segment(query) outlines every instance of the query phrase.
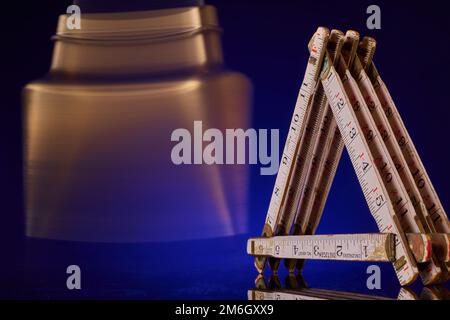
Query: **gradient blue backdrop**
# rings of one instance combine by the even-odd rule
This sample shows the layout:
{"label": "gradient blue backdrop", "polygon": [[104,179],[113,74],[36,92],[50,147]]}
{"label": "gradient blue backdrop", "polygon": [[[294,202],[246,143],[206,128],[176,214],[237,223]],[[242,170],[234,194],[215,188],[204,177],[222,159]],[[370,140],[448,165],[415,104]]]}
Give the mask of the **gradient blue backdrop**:
{"label": "gradient blue backdrop", "polygon": [[[48,40],[55,30],[57,15],[63,13],[70,1],[40,1],[18,8],[4,7],[2,51],[1,100],[2,124],[1,190],[2,198],[0,233],[2,255],[0,296],[11,297],[56,298],[246,298],[246,289],[251,287],[256,274],[252,267],[252,259],[245,255],[246,236],[224,239],[157,245],[98,245],[59,243],[24,239],[23,234],[21,163],[21,124],[20,91],[24,84],[47,73],[53,44]],[[283,145],[305,67],[308,40],[319,25],[346,30],[351,28],[378,39],[378,48],[375,58],[378,67],[394,98],[444,206],[448,209],[450,190],[448,186],[450,154],[447,150],[450,113],[449,106],[449,81],[450,67],[448,61],[450,28],[444,2],[377,1],[382,13],[382,30],[369,31],[366,27],[366,8],[372,1],[261,1],[239,0],[216,1],[206,1],[216,6],[223,29],[223,43],[227,65],[248,75],[255,87],[253,123],[254,128],[280,128],[280,143]],[[377,228],[369,212],[347,154],[344,152],[318,232],[325,233],[376,232]],[[312,286],[365,292],[365,263],[308,262],[304,272],[308,283]],[[259,176],[259,166],[253,166],[250,191],[249,235],[260,235],[276,176]],[[65,267],[72,263],[79,263],[84,271],[84,290],[75,293],[65,290]],[[399,288],[391,265],[383,264],[383,291],[374,293],[395,296]]]}

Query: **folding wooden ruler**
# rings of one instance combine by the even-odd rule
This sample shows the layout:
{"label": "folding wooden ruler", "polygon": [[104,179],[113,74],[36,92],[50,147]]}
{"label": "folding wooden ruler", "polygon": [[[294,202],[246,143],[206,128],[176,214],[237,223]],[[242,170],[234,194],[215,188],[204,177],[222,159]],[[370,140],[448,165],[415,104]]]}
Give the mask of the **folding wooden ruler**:
{"label": "folding wooden ruler", "polygon": [[[359,33],[352,31],[342,32],[319,27],[308,45],[310,55],[289,131],[268,211],[262,237],[249,239],[246,252],[255,256],[255,267],[262,274],[268,258],[270,267],[275,274],[278,270],[280,259],[284,258],[287,269],[291,272],[302,268],[304,259],[392,261],[401,285],[411,284],[419,274],[425,284],[444,282],[449,278],[450,254],[449,221],[394,103],[373,62],[376,45],[374,38],[365,37],[360,43]],[[377,234],[343,235],[314,235],[320,220],[343,149],[345,144],[369,208],[381,233]]]}

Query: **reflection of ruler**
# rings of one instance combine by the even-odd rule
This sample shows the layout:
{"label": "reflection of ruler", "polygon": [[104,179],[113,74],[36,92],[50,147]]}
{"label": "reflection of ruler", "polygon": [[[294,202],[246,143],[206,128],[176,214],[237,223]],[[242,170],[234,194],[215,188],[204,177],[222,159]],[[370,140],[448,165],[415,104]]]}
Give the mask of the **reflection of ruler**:
{"label": "reflection of ruler", "polygon": [[271,276],[269,280],[269,284],[267,284],[263,276],[259,275],[255,281],[256,288],[248,290],[248,299],[251,300],[391,300],[388,298],[357,293],[313,288],[308,288],[302,276],[300,275],[295,276],[290,273],[285,280],[286,285],[284,288],[279,278],[275,275]]}
{"label": "reflection of ruler", "polygon": [[248,291],[248,300],[267,300],[271,301],[276,300],[394,300],[388,298],[382,297],[359,294],[355,294],[347,292],[341,292],[329,290],[324,290],[301,288],[303,289],[289,290],[270,290],[252,289]]}
{"label": "reflection of ruler", "polygon": [[[248,290],[248,299],[251,300],[337,300],[395,300],[387,297],[363,294],[354,292],[349,292],[315,288],[309,288],[301,275],[297,275],[289,274],[285,280],[284,287],[277,275],[272,275],[267,283],[263,276],[259,275],[255,281],[255,288]],[[419,298],[417,294],[409,288],[401,287],[396,299],[399,300],[450,300],[449,290],[442,286],[423,287]]]}
{"label": "reflection of ruler", "polygon": [[[449,222],[435,191],[396,109],[394,104],[372,61],[375,50],[375,39],[365,37],[359,45],[359,33],[350,30],[344,35],[334,29],[328,37],[328,30],[320,27],[309,44],[311,59],[307,69],[312,73],[303,86],[314,86],[315,93],[310,91],[303,103],[305,110],[303,114],[301,128],[294,140],[289,135],[286,148],[295,141],[295,161],[289,161],[283,154],[282,163],[272,197],[263,236],[276,238],[264,239],[255,238],[249,241],[249,253],[258,256],[255,264],[260,272],[264,269],[265,257],[270,256],[270,268],[276,273],[279,258],[286,258],[286,265],[289,271],[301,268],[303,259],[337,259],[336,242],[338,237],[340,241],[349,241],[350,236],[331,236],[329,245],[324,243],[325,236],[307,236],[315,233],[345,144],[369,208],[381,232],[392,234],[391,239],[395,239],[395,258],[393,264],[401,285],[410,284],[420,273],[423,283],[428,284],[448,279],[449,243]],[[314,242],[314,246],[299,250],[297,245]],[[369,260],[360,251],[353,260]],[[385,255],[377,261],[389,261],[391,257]],[[319,244],[320,249],[314,257],[314,249]],[[319,86],[315,80],[319,72],[320,76]],[[315,62],[324,61],[311,66],[311,61]],[[293,236],[276,237],[290,234]],[[371,248],[378,247],[373,243]],[[318,50],[318,43],[322,44]]]}

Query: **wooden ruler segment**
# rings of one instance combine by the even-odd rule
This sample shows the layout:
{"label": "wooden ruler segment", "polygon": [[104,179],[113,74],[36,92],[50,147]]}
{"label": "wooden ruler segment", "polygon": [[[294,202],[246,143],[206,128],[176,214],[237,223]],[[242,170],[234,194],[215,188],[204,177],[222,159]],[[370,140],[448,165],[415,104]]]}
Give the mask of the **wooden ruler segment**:
{"label": "wooden ruler segment", "polygon": [[[356,80],[366,103],[361,105],[355,112],[362,126],[369,145],[375,157],[376,164],[379,169],[392,204],[402,226],[404,232],[411,233],[428,233],[432,232],[425,217],[427,213],[416,188],[411,174],[406,168],[406,162],[395,138],[374,88],[361,62],[357,56],[350,72]],[[418,266],[424,284],[429,284],[437,282],[441,279],[443,265],[434,256],[424,261],[427,256],[420,256],[420,260],[415,261],[419,263],[426,263]],[[372,51],[376,44],[374,39],[365,36],[360,48],[363,52]],[[378,131],[383,143],[377,144],[375,140],[369,139],[373,131]],[[429,241],[430,249],[427,253],[431,253],[431,240],[423,238],[424,241]]]}
{"label": "wooden ruler segment", "polygon": [[[416,278],[418,273],[417,266],[411,253],[404,232],[395,216],[394,210],[380,174],[376,167],[374,159],[361,126],[352,106],[352,102],[356,105],[356,98],[363,103],[364,101],[357,85],[348,69],[342,70],[344,83],[334,67],[328,61],[328,56],[324,61],[330,66],[322,75],[322,82],[332,110],[362,189],[370,210],[381,232],[391,232],[396,234],[396,261],[394,265],[399,281],[403,285],[411,284]],[[377,145],[383,145],[378,133],[374,132],[371,139],[378,141]],[[348,93],[353,97],[351,101]]]}
{"label": "wooden ruler segment", "polygon": [[412,252],[417,263],[423,263],[431,261],[432,253],[432,244],[430,235],[426,234],[418,233],[420,234],[407,234],[406,238],[408,241],[409,246]]}
{"label": "wooden ruler segment", "polygon": [[439,261],[447,262],[447,266],[450,259],[450,235],[445,233],[432,233],[428,235],[431,237],[432,245],[432,251],[436,256]]}
{"label": "wooden ruler segment", "polygon": [[[366,36],[358,47],[359,35],[356,31],[347,31],[345,39],[341,31],[333,30],[330,35],[327,28],[319,28],[309,43],[310,56],[289,132],[266,219],[262,237],[248,240],[248,254],[256,255],[255,265],[259,272],[263,271],[267,256],[272,271],[277,272],[281,258],[285,258],[287,269],[291,272],[302,267],[304,259],[392,261],[401,286],[412,283],[420,272],[424,285],[448,280],[450,263],[450,225],[444,210],[388,91],[373,63],[376,41]],[[368,242],[367,235],[347,235],[313,236],[319,223],[344,145],[347,149],[367,203],[380,231],[378,242],[372,239]],[[359,237],[356,241],[352,236]]]}
{"label": "wooden ruler segment", "polygon": [[421,300],[450,300],[450,291],[446,288],[442,286],[437,285],[437,286],[428,287],[424,287],[422,290],[420,297]]}
{"label": "wooden ruler segment", "polygon": [[428,212],[430,219],[430,224],[433,225],[436,231],[442,233],[450,233],[450,226],[448,218],[422,162],[410,136],[401,118],[397,108],[385,84],[381,78],[373,62],[369,67],[369,75],[386,116],[400,148],[406,161],[407,166],[415,180],[416,185]]}
{"label": "wooden ruler segment", "polygon": [[[448,235],[450,232],[450,224],[446,213],[436,192],[410,136],[403,122],[396,106],[387,87],[383,81],[373,62],[369,66],[368,74],[388,121],[406,162],[406,165],[415,182],[415,184],[428,214],[424,216],[428,223],[428,228],[433,232],[444,233]],[[444,261],[445,265],[441,265],[443,272],[441,277],[441,281],[447,281],[450,277],[450,265],[448,261],[437,256],[436,257],[440,262]],[[441,253],[449,250],[440,248],[442,241],[436,242],[432,243],[438,245],[435,251]],[[423,222],[424,226],[427,223]]]}
{"label": "wooden ruler segment", "polygon": [[[314,234],[321,218],[336,170],[341,157],[344,146],[344,143],[330,107],[327,108],[327,117],[330,116],[330,125],[329,134],[327,138],[327,143],[322,157],[323,157],[318,169],[318,178],[312,188],[315,190],[312,207],[307,214],[308,218],[305,225],[303,225],[306,234]],[[359,34],[355,31],[350,30],[346,32],[345,40],[342,51],[351,52],[346,59],[346,62],[351,65],[355,56],[359,40]],[[319,149],[317,153],[321,157],[321,152]]]}
{"label": "wooden ruler segment", "polygon": [[[331,110],[328,105],[328,102],[325,97],[322,102],[322,107],[325,111],[321,123],[321,127],[317,137],[315,139],[314,153],[313,160],[310,166],[303,194],[299,206],[299,210],[292,231],[292,235],[307,234],[314,234],[323,212],[325,204],[343,149],[344,145]],[[356,54],[359,41],[359,34],[354,31],[347,31],[342,46],[352,52],[348,58],[348,62],[351,63]],[[300,270],[303,265],[303,260],[285,260],[286,266],[289,272],[293,272],[296,268]],[[333,60],[337,61],[341,50],[333,52]]]}
{"label": "wooden ruler segment", "polygon": [[[318,82],[319,71],[322,63],[329,35],[328,29],[319,26],[313,38],[312,47],[305,74],[300,90],[283,153],[279,169],[266,218],[265,224],[263,230],[263,236],[271,236],[275,234],[277,225],[289,219],[282,217],[283,213],[282,211],[283,203],[286,199],[288,186],[291,178],[293,166],[295,163],[298,152],[301,137],[305,129],[305,116]],[[266,257],[257,257],[255,260],[255,266],[259,273],[263,272],[266,262]]]}
{"label": "wooden ruler segment", "polygon": [[[313,99],[311,108],[309,108],[309,112],[306,129],[300,140],[300,147],[298,151],[297,160],[294,166],[292,177],[289,187],[288,195],[283,209],[284,213],[289,219],[284,225],[280,225],[280,227],[275,235],[285,235],[289,234],[293,221],[296,216],[299,203],[301,198],[304,194],[305,182],[310,165],[313,160],[313,151],[314,143],[318,134],[321,121],[325,110],[326,104],[323,89],[319,83]],[[334,55],[340,54],[343,41],[343,33],[337,30],[332,30],[327,45],[327,50]],[[277,272],[280,261],[279,259],[272,258],[268,260],[272,271]]]}
{"label": "wooden ruler segment", "polygon": [[[313,155],[313,145],[319,130],[319,126],[325,107],[323,89],[319,83],[311,101],[312,105],[308,109],[306,116],[306,126],[304,131],[300,138],[300,142],[298,152],[296,156],[296,161],[293,165],[292,174],[289,183],[287,198],[282,208],[282,217],[276,231],[275,236],[280,235],[285,235],[289,234],[292,224],[297,212],[299,202],[304,190],[306,177]],[[339,54],[342,46],[343,36],[342,32],[336,30],[332,30],[327,43],[327,50],[330,54],[335,55]],[[277,272],[280,263],[280,259],[270,258],[269,265],[272,271]]]}
{"label": "wooden ruler segment", "polygon": [[252,238],[247,241],[247,253],[251,255],[290,259],[336,260],[351,261],[370,261],[391,262],[395,260],[395,236],[389,233],[387,234],[362,234],[340,235],[314,235],[292,236],[281,236],[270,238]]}

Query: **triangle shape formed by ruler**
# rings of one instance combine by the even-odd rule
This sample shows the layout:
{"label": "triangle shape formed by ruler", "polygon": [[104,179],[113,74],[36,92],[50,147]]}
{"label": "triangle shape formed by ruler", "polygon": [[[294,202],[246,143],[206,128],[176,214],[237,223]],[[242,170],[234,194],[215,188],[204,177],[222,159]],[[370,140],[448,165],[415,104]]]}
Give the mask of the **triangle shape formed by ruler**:
{"label": "triangle shape formed by ruler", "polygon": [[[401,285],[409,285],[420,275],[424,284],[443,282],[449,278],[449,241],[450,225],[446,214],[387,88],[380,76],[373,62],[376,43],[373,38],[366,37],[361,40],[357,31],[347,31],[345,35],[340,31],[319,27],[308,45],[310,54],[289,130],[265,223],[262,237],[248,239],[247,252],[255,257],[256,269],[262,274],[267,262],[274,273],[278,270],[282,257],[289,272],[302,269],[304,259],[316,259],[362,261],[391,261]],[[380,234],[315,235],[344,146],[349,155],[370,211],[378,226]]]}

